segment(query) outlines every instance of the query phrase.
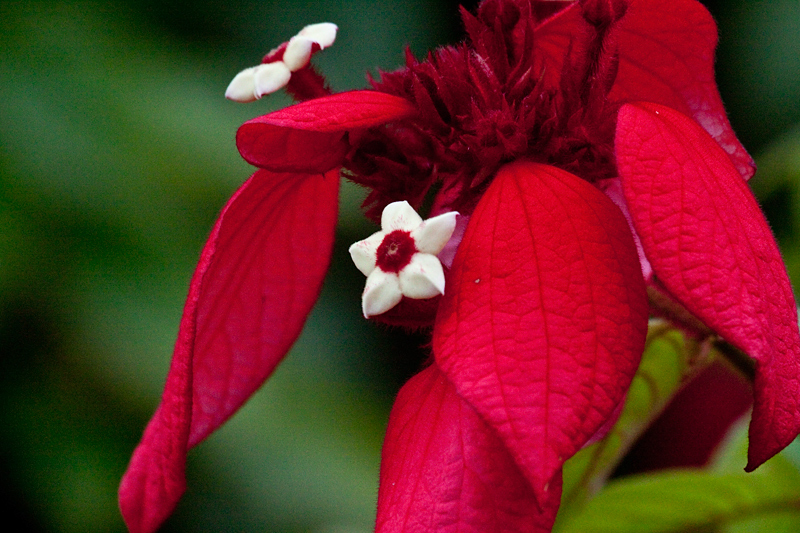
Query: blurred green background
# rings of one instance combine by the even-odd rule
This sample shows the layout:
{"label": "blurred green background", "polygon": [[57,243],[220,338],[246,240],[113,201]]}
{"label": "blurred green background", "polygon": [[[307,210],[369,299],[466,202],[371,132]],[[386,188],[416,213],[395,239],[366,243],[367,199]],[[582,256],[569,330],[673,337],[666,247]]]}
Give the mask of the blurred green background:
{"label": "blurred green background", "polygon": [[[253,170],[237,156],[233,134],[243,121],[289,103],[281,94],[246,106],[225,101],[223,93],[232,76],[310,22],[332,21],[341,27],[337,43],[316,61],[336,91],[364,86],[366,71],[400,66],[405,44],[419,56],[435,46],[461,39],[455,1],[409,0],[241,1],[203,0],[172,2],[121,0],[114,2],[0,2],[0,496],[3,515],[16,530],[66,532],[125,531],[116,504],[116,487],[143,428],[158,403],[191,273],[211,225],[230,194]],[[188,491],[163,531],[367,532],[373,527],[381,439],[394,393],[419,365],[421,339],[376,327],[361,319],[359,297],[364,278],[350,263],[345,247],[375,230],[359,216],[360,191],[345,186],[334,261],[321,298],[299,342],[270,382],[223,428],[189,454]],[[718,71],[721,90],[736,131],[761,166],[752,183],[779,239],[796,286],[800,283],[800,4],[795,0],[706,2],[721,26]]]}

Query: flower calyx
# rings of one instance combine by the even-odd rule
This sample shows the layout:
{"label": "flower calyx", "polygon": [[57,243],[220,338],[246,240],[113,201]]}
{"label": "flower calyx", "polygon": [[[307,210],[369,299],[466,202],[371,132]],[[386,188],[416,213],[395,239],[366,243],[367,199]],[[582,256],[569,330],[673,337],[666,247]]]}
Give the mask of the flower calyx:
{"label": "flower calyx", "polygon": [[259,99],[266,94],[270,94],[286,86],[294,73],[308,66],[313,53],[331,46],[335,40],[338,28],[334,23],[323,22],[306,26],[296,35],[268,54],[260,65],[248,68],[238,73],[229,84],[225,94],[226,98],[237,102],[248,103]]}
{"label": "flower calyx", "polygon": [[368,277],[362,296],[362,310],[366,319],[384,313],[400,303],[403,297],[414,299],[428,299],[444,294],[445,284],[444,270],[438,256],[453,234],[456,227],[457,212],[448,212],[423,221],[419,214],[405,200],[387,205],[382,214],[380,231],[367,238],[352,245],[349,250],[356,267]]}

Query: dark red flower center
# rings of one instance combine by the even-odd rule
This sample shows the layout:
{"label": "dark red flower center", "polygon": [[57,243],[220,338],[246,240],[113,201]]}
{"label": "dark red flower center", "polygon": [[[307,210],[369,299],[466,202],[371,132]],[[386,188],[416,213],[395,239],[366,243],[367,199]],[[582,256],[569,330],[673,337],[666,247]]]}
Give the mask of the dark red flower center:
{"label": "dark red flower center", "polygon": [[386,235],[378,248],[376,262],[377,267],[386,272],[397,273],[410,263],[414,254],[418,252],[414,239],[410,236],[410,232],[401,230],[396,230]]}
{"label": "dark red flower center", "polygon": [[606,98],[615,82],[619,56],[611,31],[626,12],[628,0],[583,0],[579,5],[583,18],[575,23],[581,27],[560,51],[547,51],[557,55],[558,70],[548,66],[553,60],[537,47],[537,27],[544,17],[573,3],[530,0],[484,0],[475,16],[462,10],[469,41],[456,46],[441,48],[420,62],[408,53],[406,68],[381,75],[381,80],[372,82],[375,89],[405,98],[417,106],[416,116],[362,132],[350,139],[352,148],[343,164],[352,180],[372,190],[365,204],[372,219],[378,221],[383,208],[393,201],[406,200],[413,206],[422,206],[433,193],[437,196],[434,205],[438,211],[453,210],[469,215],[501,166],[515,160],[526,159],[559,167],[591,182],[616,176],[613,140],[617,107]]}

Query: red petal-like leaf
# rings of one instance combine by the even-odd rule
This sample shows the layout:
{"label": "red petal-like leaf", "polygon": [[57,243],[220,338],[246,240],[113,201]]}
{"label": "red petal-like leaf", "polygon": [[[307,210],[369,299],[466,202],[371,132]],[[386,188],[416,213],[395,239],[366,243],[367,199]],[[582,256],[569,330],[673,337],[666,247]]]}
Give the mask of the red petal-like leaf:
{"label": "red petal-like leaf", "polygon": [[540,502],[546,501],[546,489],[565,461],[583,446],[611,415],[624,397],[643,350],[648,316],[646,292],[632,235],[623,214],[606,196],[582,179],[554,167],[519,161],[501,168],[472,216],[453,263],[435,325],[433,343],[436,360],[460,393],[494,429],[529,478]]}
{"label": "red petal-like leaf", "polygon": [[656,277],[677,300],[704,323],[755,359],[757,365],[755,385],[755,405],[750,431],[749,469],[753,469],[791,442],[800,430],[800,346],[795,299],[776,243],[755,199],[725,153],[701,127],[689,118],[669,108],[648,103],[623,106],[619,115],[616,138],[618,165],[624,192],[636,229]]}
{"label": "red petal-like leaf", "polygon": [[[611,100],[621,102],[645,100],[666,105],[692,117],[711,134],[730,156],[742,176],[748,180],[755,171],[753,160],[738,140],[727,118],[714,77],[714,55],[717,42],[716,24],[703,5],[694,0],[631,0],[626,13],[611,36],[619,52],[619,69],[616,81],[609,96]],[[541,55],[546,76],[551,84],[557,83],[569,45],[576,33],[582,31],[581,5],[577,2],[536,27],[537,55]]]}
{"label": "red petal-like leaf", "polygon": [[255,166],[279,172],[325,172],[339,165],[348,149],[347,132],[371,127],[410,116],[416,112],[411,103],[399,97],[375,91],[352,91],[332,95],[303,102],[248,121],[239,128],[236,138],[237,146],[243,158]]}
{"label": "red petal-like leaf", "polygon": [[383,450],[376,533],[469,533],[500,532],[516,533],[550,532],[560,503],[560,478],[555,479],[548,491],[549,497],[541,510],[529,483],[498,436],[460,396],[435,363],[410,380],[400,392],[392,412]]}
{"label": "red petal-like leaf", "polygon": [[609,98],[619,101],[636,101],[641,100],[663,104],[694,118],[726,151],[743,177],[748,180],[755,172],[754,162],[737,138],[727,118],[714,77],[714,55],[717,42],[717,34],[715,22],[704,6],[695,0],[632,0],[626,16],[621,20],[617,36],[620,55],[618,78]]}
{"label": "red petal-like leaf", "polygon": [[187,449],[206,437],[239,408],[268,377],[296,339],[318,295],[330,258],[338,207],[338,170],[324,175],[276,174],[260,169],[234,195],[223,210],[204,249],[191,284],[162,401],[133,456],[120,487],[120,506],[131,533],[153,532],[172,511],[185,488],[184,470]]}

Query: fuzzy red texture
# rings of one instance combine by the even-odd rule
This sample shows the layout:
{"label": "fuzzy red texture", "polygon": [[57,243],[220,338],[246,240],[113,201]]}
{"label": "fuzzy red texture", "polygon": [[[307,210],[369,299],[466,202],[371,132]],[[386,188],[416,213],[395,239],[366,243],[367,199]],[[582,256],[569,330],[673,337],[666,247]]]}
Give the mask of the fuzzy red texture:
{"label": "fuzzy red texture", "polygon": [[395,230],[386,235],[376,251],[376,266],[385,272],[399,273],[402,269],[410,263],[414,254],[418,252],[414,239],[410,236],[410,232],[401,230]]}
{"label": "fuzzy red texture", "polygon": [[[349,178],[372,189],[366,208],[373,219],[390,201],[407,200],[417,208],[431,194],[436,214],[455,208],[471,217],[441,298],[401,303],[387,314],[393,324],[432,328],[435,363],[407,384],[393,409],[383,455],[377,525],[381,531],[547,531],[558,504],[561,465],[615,414],[641,355],[648,314],[634,236],[638,236],[660,286],[699,319],[756,359],[756,408],[751,429],[750,469],[776,452],[798,432],[798,337],[794,301],[773,239],[744,181],[753,174],[753,163],[728,124],[713,76],[716,28],[708,12],[695,0],[587,0],[576,2],[485,0],[476,15],[462,12],[470,42],[434,51],[424,62],[409,56],[406,68],[373,82],[374,90],[328,95],[316,76],[293,92],[303,102],[245,123],[236,136],[242,157],[261,168],[229,202],[215,226],[192,282],[162,402],[136,451],[120,488],[120,504],[131,532],[153,532],[171,511],[183,491],[186,450],[223,423],[267,377],[295,340],[315,299],[328,261],[336,214],[337,168],[343,165]],[[622,179],[624,198],[615,205],[596,187]],[[664,188],[664,196],[650,194],[654,187]]]}
{"label": "fuzzy red texture", "polygon": [[343,163],[354,175],[354,180],[372,190],[366,202],[368,216],[377,221],[384,206],[400,198],[419,206],[434,186],[439,187],[440,207],[469,214],[501,165],[522,158],[550,164],[592,181],[616,177],[613,142],[617,108],[628,100],[643,100],[668,105],[697,120],[726,150],[744,177],[753,176],[753,161],[736,139],[727,118],[714,80],[713,61],[717,39],[715,23],[703,6],[694,0],[577,1],[546,19],[536,19],[537,8],[526,1],[486,0],[475,15],[461,10],[470,42],[436,50],[421,62],[408,54],[406,68],[383,74],[373,87],[413,102],[420,112],[412,119],[393,123],[391,128],[368,131]]}
{"label": "fuzzy red texture", "polygon": [[702,322],[756,361],[754,410],[750,430],[747,470],[752,470],[790,443],[800,431],[800,340],[795,299],[777,244],[754,197],[724,151],[697,123],[670,108],[650,103],[628,104],[621,109],[617,129],[617,158],[624,192],[645,252],[650,260],[658,280],[673,297]]}

